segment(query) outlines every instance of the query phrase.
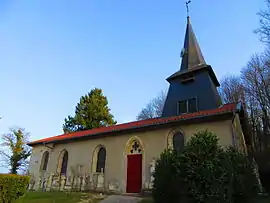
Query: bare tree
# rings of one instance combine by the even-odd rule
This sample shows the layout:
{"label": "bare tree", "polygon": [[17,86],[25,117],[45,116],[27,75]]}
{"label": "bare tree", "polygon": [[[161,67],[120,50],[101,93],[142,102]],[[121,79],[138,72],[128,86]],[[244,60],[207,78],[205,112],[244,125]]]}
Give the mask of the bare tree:
{"label": "bare tree", "polygon": [[143,108],[137,117],[137,120],[142,120],[159,117],[161,116],[163,109],[167,94],[166,95],[166,91],[161,91],[157,97],[156,97],[147,104],[145,108]]}
{"label": "bare tree", "polygon": [[241,79],[239,76],[229,75],[230,76],[225,76],[221,81],[221,86],[219,90],[220,95],[224,103],[239,102],[239,101],[244,102],[245,102],[245,94],[244,87],[242,83]]}
{"label": "bare tree", "polygon": [[247,93],[252,97],[256,99],[261,106],[261,108],[269,108],[270,106],[270,94],[269,89],[270,91],[269,76],[269,66],[267,65],[268,61],[263,55],[261,55],[255,54],[248,63],[246,67],[241,72],[242,77]]}
{"label": "bare tree", "polygon": [[[256,133],[261,133],[261,129],[264,135],[260,135],[260,139],[263,138],[264,145],[265,149],[268,145],[268,139],[270,131],[270,94],[269,73],[269,69],[268,62],[269,58],[266,54],[261,55],[255,54],[248,63],[246,67],[241,71],[241,75],[245,88],[247,94],[251,103],[249,105],[250,115],[254,116],[253,120]],[[253,112],[253,115],[250,113]]]}
{"label": "bare tree", "polygon": [[265,10],[261,10],[258,14],[258,15],[260,19],[259,24],[259,28],[255,30],[255,33],[259,34],[260,38],[261,41],[266,43],[269,44],[270,44],[270,0],[265,0],[266,5],[266,9]]}
{"label": "bare tree", "polygon": [[262,54],[256,54],[252,56],[250,60],[247,64],[242,70],[240,76],[227,76],[221,80],[221,86],[219,92],[222,98],[225,103],[242,101],[244,105],[245,109],[248,116],[248,119],[252,136],[253,145],[256,149],[260,151],[268,146],[268,140],[270,129],[269,130],[270,122],[270,78],[270,50],[266,51]]}
{"label": "bare tree", "polygon": [[270,94],[270,53],[268,49],[262,54],[255,54],[248,63],[246,67],[241,71],[241,77],[244,85],[247,98],[247,104],[249,116],[249,122],[252,127],[251,129],[253,137],[253,141],[256,150],[254,156],[259,166],[263,185],[269,190],[270,188],[268,183],[270,167],[269,162],[270,152],[269,148],[270,134]]}
{"label": "bare tree", "polygon": [[15,174],[16,174],[20,171],[23,172],[27,170],[28,164],[29,164],[28,159],[31,153],[31,152],[30,148],[26,145],[29,135],[29,133],[25,132],[25,130],[21,128],[10,128],[10,133],[4,134],[2,136],[2,142],[1,144],[2,148],[0,152],[1,158],[2,156],[1,165],[5,166],[10,168],[10,173]]}

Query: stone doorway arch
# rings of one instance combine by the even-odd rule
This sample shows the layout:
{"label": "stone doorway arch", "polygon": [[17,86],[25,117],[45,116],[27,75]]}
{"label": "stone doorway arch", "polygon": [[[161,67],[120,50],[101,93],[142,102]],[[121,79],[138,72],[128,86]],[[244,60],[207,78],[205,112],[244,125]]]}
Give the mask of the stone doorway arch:
{"label": "stone doorway arch", "polygon": [[143,149],[141,140],[137,137],[133,137],[128,140],[126,147],[126,192],[129,193],[140,193],[142,188],[142,182],[143,162],[143,157],[144,151]]}

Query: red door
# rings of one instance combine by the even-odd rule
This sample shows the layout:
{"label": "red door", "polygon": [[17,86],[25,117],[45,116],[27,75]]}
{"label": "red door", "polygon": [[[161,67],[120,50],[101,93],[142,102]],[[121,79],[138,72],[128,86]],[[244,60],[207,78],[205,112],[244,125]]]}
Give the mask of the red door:
{"label": "red door", "polygon": [[132,155],[128,155],[127,158],[127,189],[126,187],[127,193],[138,193],[141,191],[142,181],[142,154],[134,154]]}

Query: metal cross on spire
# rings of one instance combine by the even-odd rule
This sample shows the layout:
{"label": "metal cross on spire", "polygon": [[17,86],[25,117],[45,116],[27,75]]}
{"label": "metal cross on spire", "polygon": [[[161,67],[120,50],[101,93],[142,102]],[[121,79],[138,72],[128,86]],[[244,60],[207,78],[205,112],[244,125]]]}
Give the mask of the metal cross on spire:
{"label": "metal cross on spire", "polygon": [[185,2],[186,4],[187,13],[187,17],[189,17],[189,5],[191,2],[191,0],[189,0]]}

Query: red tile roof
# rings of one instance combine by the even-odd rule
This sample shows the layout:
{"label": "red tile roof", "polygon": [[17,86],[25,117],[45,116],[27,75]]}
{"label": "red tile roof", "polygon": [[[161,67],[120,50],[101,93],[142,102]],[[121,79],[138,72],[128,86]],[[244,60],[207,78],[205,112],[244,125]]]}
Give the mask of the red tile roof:
{"label": "red tile roof", "polygon": [[193,113],[185,114],[178,116],[162,118],[157,118],[137,121],[126,123],[111,126],[92,129],[90,130],[81,131],[67,134],[64,134],[34,141],[27,144],[31,146],[38,144],[47,143],[52,143],[58,141],[67,140],[77,138],[102,134],[113,132],[116,132],[126,130],[136,129],[144,127],[160,125],[161,124],[165,124],[177,121],[195,119],[195,118],[211,116],[214,115],[227,113],[235,111],[237,106],[237,103],[228,103],[230,104],[225,104],[218,108],[209,110],[201,111]]}

